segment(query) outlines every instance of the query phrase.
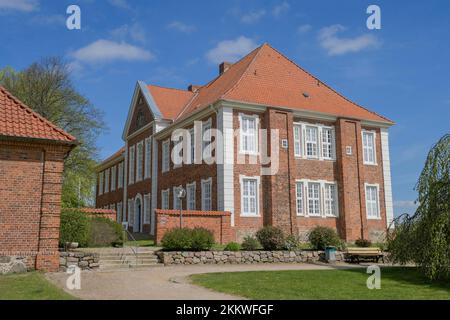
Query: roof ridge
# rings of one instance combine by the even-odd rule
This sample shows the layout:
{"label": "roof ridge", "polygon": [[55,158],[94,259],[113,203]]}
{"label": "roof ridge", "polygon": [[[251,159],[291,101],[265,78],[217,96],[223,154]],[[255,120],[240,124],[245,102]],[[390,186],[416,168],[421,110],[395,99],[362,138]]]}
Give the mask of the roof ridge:
{"label": "roof ridge", "polygon": [[191,91],[177,88],[167,87],[159,85],[153,84],[149,84],[146,86],[151,86],[160,88],[164,89],[175,90],[184,92],[188,93]]}
{"label": "roof ridge", "polygon": [[[223,94],[221,95],[220,99],[223,99],[227,94],[232,92],[240,83],[244,76],[245,75],[246,75],[250,68],[254,63],[261,52],[263,47],[266,45],[267,45],[267,43],[263,43],[262,45],[257,48],[247,55],[245,57],[249,56],[250,55],[255,51],[257,51],[255,55],[245,70],[241,75],[234,85],[228,90]],[[244,59],[243,57],[241,60]]]}
{"label": "roof ridge", "polygon": [[309,76],[321,83],[326,87],[335,93],[342,98],[354,105],[367,111],[388,121],[394,123],[394,122],[386,117],[366,108],[366,107],[362,106],[346,97],[345,96],[334,89],[326,83],[316,77],[302,67],[278,50],[267,43],[264,44],[266,45],[279,54],[295,66],[302,70],[304,72]]}
{"label": "roof ridge", "polygon": [[47,119],[35,111],[25,104],[11,93],[4,87],[0,84],[0,91],[3,91],[4,94],[11,99],[21,108],[32,116],[49,126],[54,130],[56,131],[70,140],[74,141],[77,140],[76,138],[62,129],[58,127]]}

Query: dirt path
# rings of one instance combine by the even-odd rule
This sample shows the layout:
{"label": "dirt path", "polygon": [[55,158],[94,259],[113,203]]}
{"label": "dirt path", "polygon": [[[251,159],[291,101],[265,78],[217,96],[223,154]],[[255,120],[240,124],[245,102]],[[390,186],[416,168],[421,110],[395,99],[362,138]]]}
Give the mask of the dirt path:
{"label": "dirt path", "polygon": [[193,274],[220,272],[263,271],[288,270],[314,270],[353,267],[348,265],[336,266],[309,264],[261,264],[259,265],[201,265],[157,267],[136,271],[88,272],[82,272],[81,285],[82,290],[67,291],[65,283],[68,275],[64,273],[54,273],[46,275],[49,280],[78,298],[93,300],[163,300],[218,300],[241,299],[243,298],[217,292],[191,284],[188,277]]}

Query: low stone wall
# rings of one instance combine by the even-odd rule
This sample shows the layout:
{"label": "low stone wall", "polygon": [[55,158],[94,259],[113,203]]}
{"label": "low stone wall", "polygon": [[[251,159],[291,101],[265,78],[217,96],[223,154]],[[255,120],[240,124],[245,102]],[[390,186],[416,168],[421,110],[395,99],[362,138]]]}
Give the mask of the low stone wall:
{"label": "low stone wall", "polygon": [[[166,252],[162,251],[156,252],[160,261],[166,265],[174,265],[183,264],[187,265],[194,264],[245,264],[268,263],[293,263],[312,262],[325,261],[325,255],[323,251],[308,251],[303,251],[225,251],[212,251],[190,252]],[[341,252],[336,252],[336,261],[344,261],[344,254]]]}
{"label": "low stone wall", "polygon": [[0,256],[0,275],[18,273],[23,273],[27,272],[27,261],[28,257],[5,256]]}
{"label": "low stone wall", "polygon": [[60,260],[59,267],[60,271],[66,271],[68,267],[74,265],[78,267],[83,270],[94,270],[99,268],[99,258],[98,254],[94,253],[84,252],[72,251],[74,252],[60,252]]}

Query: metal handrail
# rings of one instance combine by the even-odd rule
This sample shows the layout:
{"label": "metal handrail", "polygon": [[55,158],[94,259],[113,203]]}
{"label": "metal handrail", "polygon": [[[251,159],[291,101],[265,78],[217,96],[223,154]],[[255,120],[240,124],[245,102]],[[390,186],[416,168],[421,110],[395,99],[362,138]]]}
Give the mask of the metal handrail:
{"label": "metal handrail", "polygon": [[[137,244],[135,248],[134,249],[131,245],[130,247],[133,252],[135,256],[135,261],[137,266],[138,258],[138,253],[137,248],[138,248]],[[125,230],[127,234],[131,237],[132,241],[134,241],[136,245],[137,243],[137,241],[132,234],[133,233],[130,233],[128,229],[125,228],[124,230]],[[136,247],[136,251],[135,249]]]}

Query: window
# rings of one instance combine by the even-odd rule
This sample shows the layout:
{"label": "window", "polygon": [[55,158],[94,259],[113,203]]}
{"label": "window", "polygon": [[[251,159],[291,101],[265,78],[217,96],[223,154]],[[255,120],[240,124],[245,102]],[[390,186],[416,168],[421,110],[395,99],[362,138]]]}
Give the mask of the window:
{"label": "window", "polygon": [[366,192],[366,206],[367,218],[370,219],[379,219],[380,217],[379,200],[379,186],[377,185],[372,185],[366,184],[365,190]]}
{"label": "window", "polygon": [[374,165],[376,164],[376,160],[375,139],[375,132],[365,131],[362,132],[363,154],[363,160],[364,164],[370,164]]}
{"label": "window", "polygon": [[178,134],[180,135],[176,138],[178,139],[174,141],[173,158],[174,168],[177,168],[182,166],[184,159],[184,149],[183,140],[184,138],[182,134]]}
{"label": "window", "polygon": [[110,174],[110,170],[109,168],[105,170],[105,172],[104,193],[108,193],[109,191],[109,180]]}
{"label": "window", "polygon": [[104,172],[100,172],[99,174],[98,181],[99,179],[98,188],[98,195],[102,195],[103,194],[104,186]]}
{"label": "window", "polygon": [[209,211],[212,210],[212,203],[211,199],[212,189],[212,180],[210,177],[209,179],[201,181],[201,187],[202,203],[201,210],[205,211]]}
{"label": "window", "polygon": [[134,224],[134,200],[132,199],[128,199],[128,221],[130,226],[133,226]]}
{"label": "window", "polygon": [[121,162],[118,167],[118,187],[119,189],[123,188],[124,180],[124,162]]}
{"label": "window", "polygon": [[259,178],[251,177],[241,177],[241,204],[242,208],[241,209],[241,214],[244,216],[255,216],[259,215],[258,196]]}
{"label": "window", "polygon": [[240,152],[247,154],[257,154],[258,152],[258,116],[249,116],[241,114],[240,117]]}
{"label": "window", "polygon": [[318,128],[313,126],[306,126],[305,132],[306,148],[306,156],[309,158],[317,158],[318,156]]}
{"label": "window", "polygon": [[169,209],[169,199],[170,191],[168,188],[167,190],[163,190],[161,196],[161,208],[167,210]]}
{"label": "window", "polygon": [[133,146],[129,148],[129,174],[128,179],[129,185],[133,184],[135,180],[135,146]]}
{"label": "window", "polygon": [[143,158],[144,146],[142,141],[140,141],[137,145],[137,158],[136,177],[136,181],[141,181],[143,177]]}
{"label": "window", "polygon": [[115,166],[114,165],[111,169],[111,191],[115,191],[116,189],[116,177],[117,167]]}
{"label": "window", "polygon": [[123,206],[122,202],[119,202],[117,205],[117,222],[120,223],[121,223],[122,219],[122,213],[123,207],[121,206]]}
{"label": "window", "polygon": [[150,177],[151,175],[151,144],[151,138],[146,138],[145,141],[145,170],[144,174],[146,179]]}
{"label": "window", "polygon": [[182,187],[180,186],[178,187],[174,187],[173,190],[173,208],[174,210],[178,210],[182,209],[182,199],[178,198],[178,195],[179,191]]}
{"label": "window", "polygon": [[202,150],[204,158],[209,158],[212,156],[211,143],[211,119],[210,117],[207,121],[203,122],[202,128],[203,138]]}
{"label": "window", "polygon": [[324,207],[325,215],[328,216],[333,217],[337,217],[337,203],[336,199],[337,199],[336,185],[327,183],[324,186]]}
{"label": "window", "polygon": [[163,142],[162,149],[162,172],[166,172],[170,170],[170,140],[167,140]]}
{"label": "window", "polygon": [[334,132],[332,128],[327,128],[323,127],[322,130],[322,157],[325,159],[334,159]]}
{"label": "window", "polygon": [[301,133],[302,129],[301,125],[294,125],[294,152],[295,156],[300,157],[302,156],[301,141]]}
{"label": "window", "polygon": [[297,215],[303,215],[304,213],[304,203],[303,190],[304,186],[303,182],[297,182],[296,185],[296,193],[297,211]]}
{"label": "window", "polygon": [[190,134],[190,164],[194,164],[195,162],[195,132],[194,128],[192,128],[189,130]]}
{"label": "window", "polygon": [[311,216],[319,216],[321,215],[320,208],[320,183],[310,182],[308,184],[308,214]]}
{"label": "window", "polygon": [[150,194],[146,194],[145,196],[144,194],[144,222],[142,223],[147,224],[151,223],[150,222],[150,218],[151,206]]}
{"label": "window", "polygon": [[190,184],[187,184],[186,188],[187,194],[186,199],[187,197],[187,210],[196,210],[196,183],[194,182]]}

